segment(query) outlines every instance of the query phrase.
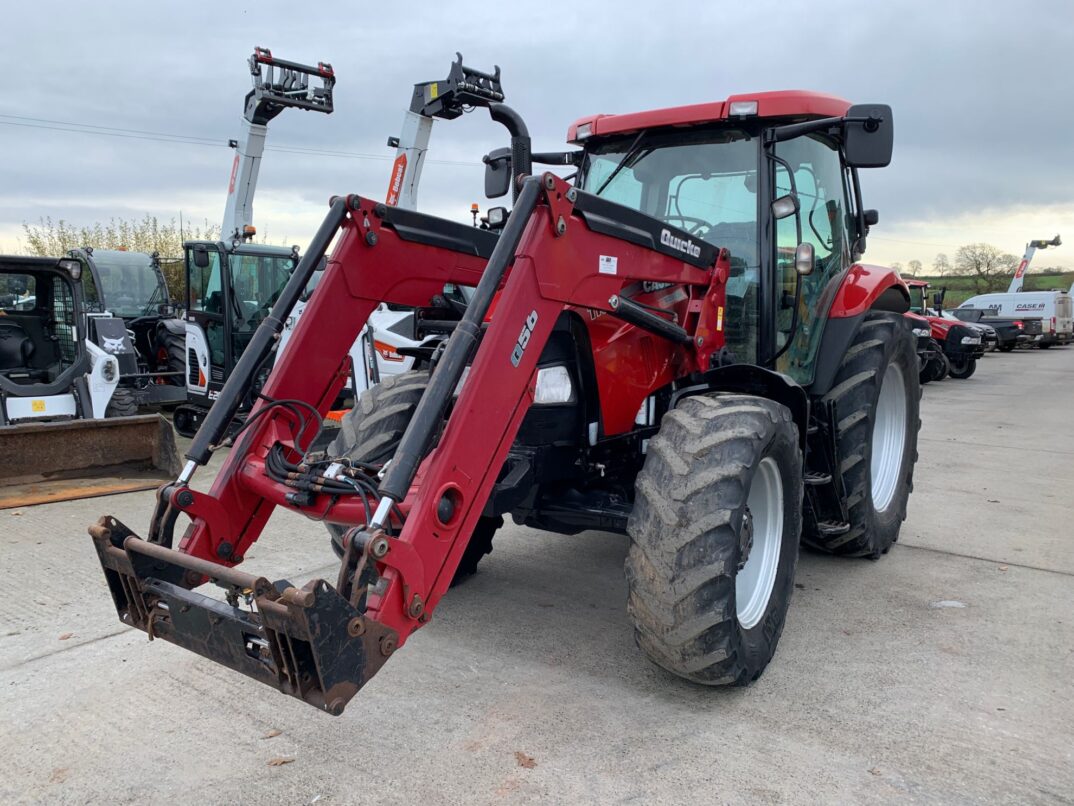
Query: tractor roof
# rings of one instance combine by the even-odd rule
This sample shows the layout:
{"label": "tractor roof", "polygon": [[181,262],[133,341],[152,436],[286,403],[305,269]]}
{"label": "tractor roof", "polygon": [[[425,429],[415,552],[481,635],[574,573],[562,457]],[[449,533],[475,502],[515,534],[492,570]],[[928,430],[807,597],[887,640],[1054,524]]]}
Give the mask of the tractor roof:
{"label": "tractor roof", "polygon": [[[691,105],[616,115],[595,114],[578,119],[568,129],[567,142],[579,143],[588,137],[628,133],[644,129],[668,126],[691,126],[727,120],[739,120],[755,118],[818,118],[843,116],[851,105],[849,101],[831,95],[799,90],[732,95],[725,100]],[[740,110],[747,110],[744,115]]]}

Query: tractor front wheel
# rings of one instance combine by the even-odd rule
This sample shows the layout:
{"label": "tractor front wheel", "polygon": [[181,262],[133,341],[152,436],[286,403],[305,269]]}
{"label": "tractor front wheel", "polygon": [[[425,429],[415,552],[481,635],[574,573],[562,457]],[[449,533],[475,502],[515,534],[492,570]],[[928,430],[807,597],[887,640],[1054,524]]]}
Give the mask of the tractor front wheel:
{"label": "tractor front wheel", "polygon": [[950,367],[949,374],[951,378],[958,379],[969,379],[975,372],[977,364],[977,359],[969,358],[950,362]]}
{"label": "tractor front wheel", "polygon": [[626,562],[628,608],[638,645],[654,663],[684,678],[707,685],[745,685],[758,678],[775,653],[792,594],[801,528],[803,488],[802,457],[796,428],[789,409],[770,400],[734,393],[691,396],[663,418],[659,432],[649,443],[643,470],[637,475],[635,503],[626,528],[632,541]]}
{"label": "tractor front wheel", "polygon": [[[386,377],[377,385],[363,393],[354,406],[342,419],[338,435],[326,449],[329,457],[379,465],[391,459],[430,379],[430,373],[426,370],[406,372]],[[502,517],[482,517],[470,538],[452,580],[453,586],[476,573],[479,562],[492,551],[492,537],[503,522]],[[343,538],[347,527],[327,522],[332,548],[341,557],[344,551]]]}
{"label": "tractor front wheel", "polygon": [[878,311],[867,314],[854,340],[844,356],[830,391],[824,396],[824,402],[834,402],[838,418],[837,427],[838,448],[849,517],[849,529],[841,534],[813,531],[805,536],[806,542],[829,553],[876,558],[888,551],[896,539],[905,516],[917,454],[920,396],[915,341],[902,315]]}

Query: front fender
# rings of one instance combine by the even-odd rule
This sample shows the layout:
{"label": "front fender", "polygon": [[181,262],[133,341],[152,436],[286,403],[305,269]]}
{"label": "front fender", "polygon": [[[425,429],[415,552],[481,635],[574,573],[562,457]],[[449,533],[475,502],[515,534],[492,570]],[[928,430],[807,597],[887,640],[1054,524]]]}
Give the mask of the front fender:
{"label": "front fender", "polygon": [[674,409],[680,400],[693,395],[714,392],[735,392],[753,395],[772,400],[785,406],[790,410],[795,423],[798,428],[800,447],[805,451],[810,411],[809,398],[805,390],[787,375],[755,365],[745,364],[730,364],[691,376],[689,385],[672,392],[669,409]]}
{"label": "front fender", "polygon": [[871,309],[891,311],[897,313],[904,313],[910,309],[910,298],[908,289],[898,272],[890,268],[860,264],[856,264],[849,269],[841,284],[829,312],[829,319],[855,318]]}

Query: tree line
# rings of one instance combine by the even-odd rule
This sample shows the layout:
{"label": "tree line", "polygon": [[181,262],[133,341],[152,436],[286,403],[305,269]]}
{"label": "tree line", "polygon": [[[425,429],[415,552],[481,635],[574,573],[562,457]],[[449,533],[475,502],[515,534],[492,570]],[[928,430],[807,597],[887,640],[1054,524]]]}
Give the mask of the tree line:
{"label": "tree line", "polygon": [[88,226],[74,225],[62,219],[54,221],[50,218],[41,219],[38,224],[32,225],[24,222],[22,226],[25,238],[24,248],[30,255],[59,257],[76,248],[87,247],[98,249],[124,249],[134,252],[158,253],[169,290],[174,298],[185,298],[185,274],[183,264],[183,241],[188,240],[218,240],[221,228],[206,221],[200,226],[185,222],[181,226],[174,218],[163,222],[156,217],[147,214],[141,219],[128,220],[113,218],[107,223],[98,222]]}
{"label": "tree line", "polygon": [[[945,252],[937,254],[932,264],[930,276],[955,276],[966,277],[971,279],[976,294],[990,293],[1006,289],[1020,261],[1020,257],[1005,252],[989,243],[973,243],[959,247],[952,261]],[[901,272],[915,277],[923,272],[924,266],[920,260],[909,260],[905,267],[900,263],[893,263],[892,267]]]}
{"label": "tree line", "polygon": [[[160,255],[168,284],[175,296],[185,291],[185,278],[182,265],[182,245],[185,240],[217,240],[220,236],[220,227],[206,221],[200,226],[185,223],[181,225],[174,218],[166,222],[147,214],[142,219],[128,220],[112,218],[107,224],[97,222],[89,226],[77,226],[63,220],[41,219],[37,225],[23,224],[28,254],[40,256],[62,256],[72,249],[87,246],[105,249],[123,248],[140,252],[156,252]],[[952,261],[945,252],[937,254],[931,266],[931,274],[937,276],[964,276],[972,279],[976,293],[981,294],[1005,289],[1019,261],[1018,257],[987,243],[973,243],[959,247]],[[912,259],[905,264],[895,263],[891,267],[910,276],[918,276],[925,270],[921,260]]]}

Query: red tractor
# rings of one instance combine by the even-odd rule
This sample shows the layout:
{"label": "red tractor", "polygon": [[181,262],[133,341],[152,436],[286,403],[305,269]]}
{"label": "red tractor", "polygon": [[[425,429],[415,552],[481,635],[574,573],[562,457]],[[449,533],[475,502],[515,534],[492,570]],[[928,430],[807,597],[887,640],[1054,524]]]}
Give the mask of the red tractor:
{"label": "red tractor", "polygon": [[967,379],[975,373],[977,362],[985,353],[983,330],[972,324],[963,322],[953,317],[949,318],[938,315],[927,305],[928,282],[918,280],[910,280],[906,282],[910,291],[912,303],[910,316],[917,322],[928,320],[934,346],[932,359],[922,367],[923,380],[940,380],[948,376],[955,379]]}
{"label": "red tractor", "polygon": [[[878,558],[892,547],[905,517],[916,452],[920,388],[907,289],[895,271],[858,263],[877,212],[862,207],[857,170],[889,164],[893,133],[891,109],[807,92],[772,92],[652,112],[583,118],[569,128],[570,152],[534,155],[521,117],[499,102],[487,107],[512,133],[510,152],[487,159],[491,190],[506,176],[517,197],[501,231],[482,230],[353,195],[337,197],[270,316],[263,321],[187,453],[188,463],[177,480],[161,489],[146,540],[109,516],[89,530],[122,622],[192,650],[335,715],[434,611],[458,574],[474,570],[506,515],[535,528],[570,534],[596,529],[628,535],[628,610],[640,648],[657,664],[698,683],[744,685],[757,678],[773,656],[790,602],[800,541],[835,554]],[[432,368],[386,380],[360,400],[325,455],[308,453],[322,418],[347,378],[347,350],[381,302],[422,308],[441,298],[445,284],[475,288]],[[272,582],[236,569],[277,507],[328,524],[342,557],[336,581]],[[219,443],[313,272],[338,234],[323,278],[207,494],[188,484]],[[577,166],[573,181],[532,173],[531,162]],[[224,588],[223,599],[193,590],[209,580]],[[192,521],[178,540],[173,537],[180,514]]]}

